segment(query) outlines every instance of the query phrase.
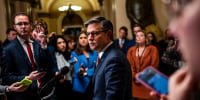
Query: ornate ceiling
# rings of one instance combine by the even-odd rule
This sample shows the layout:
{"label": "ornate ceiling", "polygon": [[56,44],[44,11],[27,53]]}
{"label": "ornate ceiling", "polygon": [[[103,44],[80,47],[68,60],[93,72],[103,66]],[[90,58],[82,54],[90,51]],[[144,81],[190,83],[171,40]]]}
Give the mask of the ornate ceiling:
{"label": "ornate ceiling", "polygon": [[85,12],[83,13],[87,14],[95,12],[98,12],[100,10],[100,6],[99,5],[98,0],[40,0],[41,4],[41,8],[38,12],[42,13],[57,14],[58,14],[62,12],[58,11],[58,8],[62,6],[69,6],[69,4],[74,5],[81,6],[82,8],[81,12]]}

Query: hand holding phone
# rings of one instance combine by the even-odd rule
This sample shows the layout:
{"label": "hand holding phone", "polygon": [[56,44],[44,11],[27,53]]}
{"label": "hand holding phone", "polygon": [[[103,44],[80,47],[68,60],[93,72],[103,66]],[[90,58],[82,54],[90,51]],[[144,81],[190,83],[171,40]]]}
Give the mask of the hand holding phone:
{"label": "hand holding phone", "polygon": [[154,91],[160,95],[161,94],[168,94],[168,77],[163,74],[154,68],[152,67],[148,67],[146,68],[141,72],[137,74],[136,75],[136,80],[138,81],[146,87]]}
{"label": "hand holding phone", "polygon": [[24,87],[31,85],[32,84],[32,80],[26,79],[26,78],[22,80],[21,80],[17,86],[19,86],[23,84],[23,86],[26,86]]}
{"label": "hand holding phone", "polygon": [[75,59],[76,58],[73,58],[69,60],[69,63],[72,64],[76,62]]}
{"label": "hand holding phone", "polygon": [[38,72],[44,72],[48,71],[48,68],[39,68]]}

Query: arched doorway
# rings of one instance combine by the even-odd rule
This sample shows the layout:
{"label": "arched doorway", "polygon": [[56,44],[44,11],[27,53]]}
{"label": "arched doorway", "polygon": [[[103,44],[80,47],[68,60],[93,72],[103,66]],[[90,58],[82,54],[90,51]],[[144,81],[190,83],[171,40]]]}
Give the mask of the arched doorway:
{"label": "arched doorway", "polygon": [[78,15],[74,13],[70,13],[72,14],[67,14],[64,18],[62,22],[62,31],[64,36],[68,41],[68,37],[71,36],[75,38],[79,37],[78,36],[78,35],[82,29],[83,25],[83,21],[81,17]]}

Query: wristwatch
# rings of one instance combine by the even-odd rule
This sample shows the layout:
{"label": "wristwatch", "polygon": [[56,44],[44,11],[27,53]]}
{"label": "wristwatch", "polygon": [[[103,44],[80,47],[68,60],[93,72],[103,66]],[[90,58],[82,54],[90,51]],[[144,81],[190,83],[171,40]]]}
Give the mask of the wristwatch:
{"label": "wristwatch", "polygon": [[7,93],[10,92],[9,88],[7,87],[6,86],[6,91]]}

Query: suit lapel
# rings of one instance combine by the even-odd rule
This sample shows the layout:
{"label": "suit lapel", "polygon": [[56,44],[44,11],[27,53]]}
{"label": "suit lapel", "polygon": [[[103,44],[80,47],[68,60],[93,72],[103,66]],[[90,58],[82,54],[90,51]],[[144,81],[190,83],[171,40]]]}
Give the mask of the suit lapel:
{"label": "suit lapel", "polygon": [[33,71],[32,66],[27,54],[26,53],[24,49],[20,43],[18,39],[16,39],[13,41],[16,45],[15,44],[16,48],[15,46],[16,50],[17,51],[19,51],[16,53],[20,53],[18,54],[24,56],[22,57],[28,65],[30,69],[31,68]]}
{"label": "suit lapel", "polygon": [[85,55],[83,54],[82,53],[81,57],[80,57],[83,63],[83,67],[85,68],[89,67],[88,61]]}
{"label": "suit lapel", "polygon": [[95,70],[93,76],[92,81],[93,85],[96,77],[96,75],[101,67],[102,63],[103,63],[105,58],[106,58],[110,51],[110,49],[114,48],[114,44],[111,44],[105,51],[100,60],[99,61],[99,62]]}
{"label": "suit lapel", "polygon": [[36,42],[35,40],[33,43],[33,49],[34,53],[33,51],[34,55],[33,53],[35,60],[35,62],[38,70],[39,64],[39,54],[40,50],[39,52],[40,48],[39,50],[40,47]]}

